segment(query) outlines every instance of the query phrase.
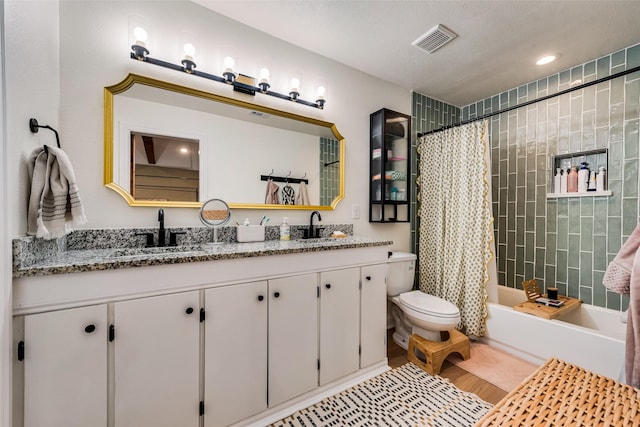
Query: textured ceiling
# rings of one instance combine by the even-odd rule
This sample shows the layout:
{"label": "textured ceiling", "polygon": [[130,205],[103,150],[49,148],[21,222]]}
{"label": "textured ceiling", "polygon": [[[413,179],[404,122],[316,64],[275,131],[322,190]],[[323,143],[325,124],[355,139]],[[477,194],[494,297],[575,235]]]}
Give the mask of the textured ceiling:
{"label": "textured ceiling", "polygon": [[[462,106],[520,85],[560,71],[640,42],[640,0],[574,1],[520,1],[388,0],[382,1],[368,0],[191,0],[196,3],[244,24],[379,78],[457,106]],[[459,36],[453,41],[430,55],[410,44],[437,24],[443,24]],[[546,53],[554,53],[560,58],[546,66],[535,66],[535,60]]]}

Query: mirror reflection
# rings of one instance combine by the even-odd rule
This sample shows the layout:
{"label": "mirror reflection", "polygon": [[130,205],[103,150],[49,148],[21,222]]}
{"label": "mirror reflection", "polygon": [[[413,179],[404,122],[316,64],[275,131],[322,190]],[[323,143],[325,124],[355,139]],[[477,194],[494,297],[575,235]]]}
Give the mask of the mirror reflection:
{"label": "mirror reflection", "polygon": [[201,201],[213,197],[229,201],[230,208],[332,209],[344,196],[344,141],[333,124],[264,107],[144,77],[130,74],[123,82],[105,89],[105,185],[121,194],[131,206],[201,206]]}
{"label": "mirror reflection", "polygon": [[199,141],[195,140],[154,135],[137,132],[131,132],[132,159],[131,164],[131,182],[132,196],[137,200],[178,201],[195,202],[199,201]]}

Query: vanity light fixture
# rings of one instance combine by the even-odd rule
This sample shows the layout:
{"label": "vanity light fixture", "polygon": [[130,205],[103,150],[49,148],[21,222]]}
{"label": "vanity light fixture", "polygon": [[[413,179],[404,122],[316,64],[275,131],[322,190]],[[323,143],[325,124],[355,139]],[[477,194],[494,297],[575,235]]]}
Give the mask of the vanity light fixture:
{"label": "vanity light fixture", "polygon": [[137,27],[133,30],[136,42],[131,47],[133,52],[132,57],[135,53],[135,58],[139,60],[144,60],[149,53],[148,49],[146,47],[146,42],[148,38],[148,34],[142,27]]}
{"label": "vanity light fixture", "polygon": [[194,60],[195,48],[193,44],[187,43],[183,44],[184,57],[179,65],[150,57],[146,44],[148,34],[142,27],[135,27],[134,31],[135,41],[131,48],[130,58],[136,60],[182,72],[233,86],[235,91],[253,95],[257,92],[319,109],[323,109],[326,102],[324,85],[318,88],[316,102],[307,101],[300,98],[299,82],[297,78],[291,80],[291,88],[288,95],[283,94],[270,90],[270,74],[268,69],[264,68],[260,70],[259,86],[255,86],[255,78],[237,73],[234,68],[236,63],[231,56],[224,57],[224,70],[221,77],[216,75],[196,70],[196,64]]}
{"label": "vanity light fixture", "polygon": [[182,62],[185,72],[192,74],[196,67],[194,60],[195,51],[195,47],[190,43],[185,43],[183,47],[184,52],[185,56]]}
{"label": "vanity light fixture", "polygon": [[266,68],[262,68],[260,71],[260,78],[258,86],[259,86],[262,93],[266,93],[269,90],[270,86],[269,80],[270,74],[269,70]]}
{"label": "vanity light fixture", "polygon": [[299,91],[299,87],[300,81],[296,78],[292,78],[291,81],[291,88],[289,94],[290,98],[291,97],[292,101],[297,101],[298,98],[300,94]]}

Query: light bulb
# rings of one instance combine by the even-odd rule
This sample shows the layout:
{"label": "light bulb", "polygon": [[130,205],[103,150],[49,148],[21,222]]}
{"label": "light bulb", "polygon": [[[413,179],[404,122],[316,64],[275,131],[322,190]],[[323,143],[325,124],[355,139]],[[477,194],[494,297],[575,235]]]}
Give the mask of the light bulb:
{"label": "light bulb", "polygon": [[269,70],[266,68],[262,68],[260,71],[260,83],[267,83],[269,82],[270,74]]}
{"label": "light bulb", "polygon": [[146,42],[148,38],[148,34],[147,33],[144,29],[140,27],[136,27],[133,32],[134,32],[134,36],[136,40],[135,44],[144,47],[146,47]]}
{"label": "light bulb", "polygon": [[189,43],[185,43],[183,47],[185,58],[186,59],[192,61],[196,50],[193,44]]}
{"label": "light bulb", "polygon": [[299,79],[295,78],[292,78],[291,81],[291,92],[299,92],[299,83],[300,85]]}
{"label": "light bulb", "polygon": [[319,86],[317,90],[317,99],[320,100],[324,100],[325,98],[325,96],[326,90],[324,86]]}
{"label": "light bulb", "polygon": [[228,56],[224,58],[224,61],[225,71],[228,71],[233,72],[235,62],[233,58],[229,56]]}

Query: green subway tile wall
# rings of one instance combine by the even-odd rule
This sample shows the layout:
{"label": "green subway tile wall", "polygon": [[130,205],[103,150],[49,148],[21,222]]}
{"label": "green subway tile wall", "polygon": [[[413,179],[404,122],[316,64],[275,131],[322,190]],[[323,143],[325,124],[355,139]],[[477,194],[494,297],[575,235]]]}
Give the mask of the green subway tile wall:
{"label": "green subway tile wall", "polygon": [[[619,310],[627,309],[628,299],[606,290],[601,283],[607,266],[639,222],[640,173],[639,168],[640,72],[625,76],[491,117],[490,128],[493,209],[497,255],[498,280],[500,284],[519,288],[524,280],[536,278],[542,287],[558,286],[560,292],[598,306]],[[464,107],[454,115],[464,120],[476,117],[567,89],[576,81],[588,82],[640,65],[640,44],[547,77],[512,89]],[[547,199],[546,194],[552,191],[553,156],[600,148],[608,148],[608,188],[613,194],[609,197],[594,197]],[[419,109],[428,98],[414,93],[414,119],[418,132],[440,126],[433,111]]]}
{"label": "green subway tile wall", "polygon": [[320,205],[331,205],[336,195],[339,194],[340,186],[340,167],[339,163],[340,157],[340,152],[339,141],[324,137],[320,137],[320,154],[319,165],[321,186]]}

